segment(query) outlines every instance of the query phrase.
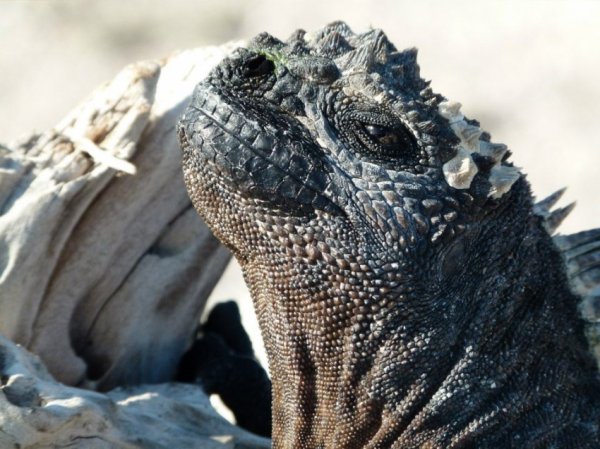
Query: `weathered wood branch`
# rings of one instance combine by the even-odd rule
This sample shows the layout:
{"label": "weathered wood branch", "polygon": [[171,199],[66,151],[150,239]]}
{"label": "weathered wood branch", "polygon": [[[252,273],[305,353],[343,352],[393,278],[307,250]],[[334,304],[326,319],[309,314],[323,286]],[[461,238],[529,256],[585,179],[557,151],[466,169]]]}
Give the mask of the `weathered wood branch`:
{"label": "weathered wood branch", "polygon": [[92,381],[101,390],[119,385],[170,380],[177,361],[190,342],[202,307],[229,258],[228,252],[220,246],[192,209],[181,177],[180,152],[174,135],[175,123],[194,86],[227,51],[224,47],[182,53],[161,62],[143,62],[126,67],[114,80],[101,88],[51,130],[11,149],[0,149],[0,333],[40,355],[53,376],[72,386]]}
{"label": "weathered wood branch", "polygon": [[[175,124],[194,87],[233,46],[225,46],[184,52],[161,61],[133,64],[95,92],[52,130],[0,149],[0,333],[39,356],[53,377],[64,384],[55,383],[40,365],[7,340],[1,344],[0,446],[7,447],[116,447],[211,447],[208,440],[229,425],[206,410],[205,398],[197,387],[165,385],[102,394],[68,387],[63,384],[105,391],[120,386],[172,381],[179,359],[192,342],[202,308],[230,257],[198,217],[186,195],[181,172],[180,152],[175,136]],[[151,425],[157,419],[168,436],[161,439]],[[207,437],[195,446],[185,443],[200,435]],[[244,447],[266,446],[265,440],[255,440]],[[225,434],[239,432],[230,426]]]}
{"label": "weathered wood branch", "polygon": [[0,337],[0,369],[2,373],[0,380],[0,448],[43,449],[69,448],[74,449],[250,449],[267,449],[271,446],[268,439],[258,437],[228,423],[215,412],[207,398],[197,386],[182,384],[169,384],[145,385],[114,390],[105,394],[66,386],[53,380],[38,358],[18,347],[5,338]]}

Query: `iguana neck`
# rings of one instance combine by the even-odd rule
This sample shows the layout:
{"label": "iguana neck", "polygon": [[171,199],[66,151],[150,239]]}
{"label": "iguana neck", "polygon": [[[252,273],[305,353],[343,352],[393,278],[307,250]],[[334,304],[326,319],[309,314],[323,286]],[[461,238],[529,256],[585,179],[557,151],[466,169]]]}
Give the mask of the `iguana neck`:
{"label": "iguana neck", "polygon": [[[573,297],[566,284],[559,256],[546,232],[533,226],[518,246],[502,255],[498,271],[486,273],[485,268],[469,270],[469,274],[482,280],[457,296],[450,290],[423,302],[418,295],[391,291],[384,299],[363,307],[362,312],[340,320],[340,311],[357,309],[332,293],[331,288],[317,298],[298,288],[302,279],[280,279],[268,264],[246,263],[244,269],[254,297],[273,377],[273,443],[275,448],[324,448],[429,447],[433,448],[466,447],[551,447],[551,441],[573,441],[573,448],[588,447],[598,434],[598,404],[592,405],[590,389],[596,387],[595,368],[587,350]],[[405,285],[403,291],[418,290],[418,286]],[[462,315],[466,303],[474,314]],[[289,295],[290,288],[303,294]],[[543,264],[531,264],[530,260],[542,260]]]}

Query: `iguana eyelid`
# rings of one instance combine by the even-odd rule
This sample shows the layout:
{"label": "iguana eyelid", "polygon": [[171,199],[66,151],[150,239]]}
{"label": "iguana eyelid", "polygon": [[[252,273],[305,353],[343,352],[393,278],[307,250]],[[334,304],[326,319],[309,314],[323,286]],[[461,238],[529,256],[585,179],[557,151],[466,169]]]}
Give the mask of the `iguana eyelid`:
{"label": "iguana eyelid", "polygon": [[374,117],[361,114],[354,119],[355,124],[354,129],[359,141],[365,149],[374,156],[395,159],[402,156],[412,157],[417,151],[416,143],[412,137],[412,133],[398,120],[391,120],[386,116]]}

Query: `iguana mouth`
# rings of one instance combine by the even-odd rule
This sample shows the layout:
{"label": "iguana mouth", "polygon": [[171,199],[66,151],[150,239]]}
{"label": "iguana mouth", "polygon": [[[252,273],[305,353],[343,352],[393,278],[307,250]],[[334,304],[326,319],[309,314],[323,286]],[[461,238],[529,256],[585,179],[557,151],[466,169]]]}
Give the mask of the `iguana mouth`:
{"label": "iguana mouth", "polygon": [[[317,210],[333,214],[341,214],[341,210],[328,196],[328,171],[323,162],[318,156],[318,148],[310,139],[299,122],[289,124],[283,132],[269,123],[263,123],[240,104],[242,100],[225,95],[208,83],[198,88],[197,101],[191,105],[183,121],[189,123],[181,130],[185,140],[194,142],[191,146],[211,170],[225,182],[233,185],[241,192],[255,199],[259,205],[264,202],[277,205],[283,213],[301,216],[314,215]],[[283,119],[291,122],[296,120],[287,116]],[[264,104],[263,108],[273,108],[273,105]]]}

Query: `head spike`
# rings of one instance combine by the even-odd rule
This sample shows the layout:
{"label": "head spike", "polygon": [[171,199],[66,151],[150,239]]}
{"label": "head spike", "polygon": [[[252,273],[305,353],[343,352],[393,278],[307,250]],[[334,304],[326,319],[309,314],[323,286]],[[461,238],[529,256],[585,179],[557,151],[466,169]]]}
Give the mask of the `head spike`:
{"label": "head spike", "polygon": [[597,242],[600,242],[600,228],[596,228],[589,230],[583,231],[573,234],[555,236],[553,239],[555,243],[562,252],[570,252]]}
{"label": "head spike", "polygon": [[459,102],[445,100],[439,104],[438,109],[439,113],[451,123],[455,123],[463,120],[464,116],[460,110],[462,106]]}
{"label": "head spike", "polygon": [[304,38],[307,32],[303,29],[296,29],[290,36],[287,40],[286,42],[289,44],[294,44],[297,42],[301,42],[299,43],[305,44],[305,42]]}
{"label": "head spike", "polygon": [[332,31],[331,33],[325,35],[318,41],[317,46],[317,51],[321,54],[334,57],[348,52],[352,49],[350,45],[343,35],[336,31]]}
{"label": "head spike", "polygon": [[505,144],[495,143],[479,140],[479,152],[484,156],[492,158],[496,163],[500,163],[503,159],[508,149]]}
{"label": "head spike", "polygon": [[345,69],[349,69],[353,72],[369,72],[374,64],[374,56],[373,49],[371,44],[365,44],[343,55],[340,62]]}
{"label": "head spike", "polygon": [[365,34],[364,37],[367,38],[370,43],[371,50],[374,55],[374,62],[381,64],[386,64],[388,60],[390,54],[397,52],[396,48],[394,46],[388,39],[385,33],[382,30],[376,29]]}
{"label": "head spike", "polygon": [[348,38],[354,36],[354,34],[350,27],[343,21],[334,21],[325,26],[317,35],[316,38],[319,39],[328,34],[334,33],[338,33],[343,36]]}
{"label": "head spike", "polygon": [[491,185],[491,189],[487,195],[495,199],[502,197],[505,193],[509,191],[513,184],[518,180],[521,175],[518,169],[512,166],[498,165],[493,167],[490,171],[489,181]]}
{"label": "head spike", "polygon": [[461,140],[466,147],[472,152],[479,152],[480,145],[479,144],[479,139],[483,131],[478,126],[470,125],[464,120],[453,123],[451,126],[455,133]]}
{"label": "head spike", "polygon": [[576,204],[574,201],[573,203],[549,213],[549,214],[544,220],[544,226],[551,236],[574,208]]}
{"label": "head spike", "polygon": [[565,186],[542,200],[534,204],[533,209],[535,214],[540,216],[545,217],[549,214],[551,209],[558,201],[563,195],[566,190]]}
{"label": "head spike", "polygon": [[469,188],[473,179],[478,172],[478,168],[473,160],[469,151],[463,147],[459,146],[457,153],[454,157],[443,165],[443,173],[449,185],[457,189],[465,189]]}

